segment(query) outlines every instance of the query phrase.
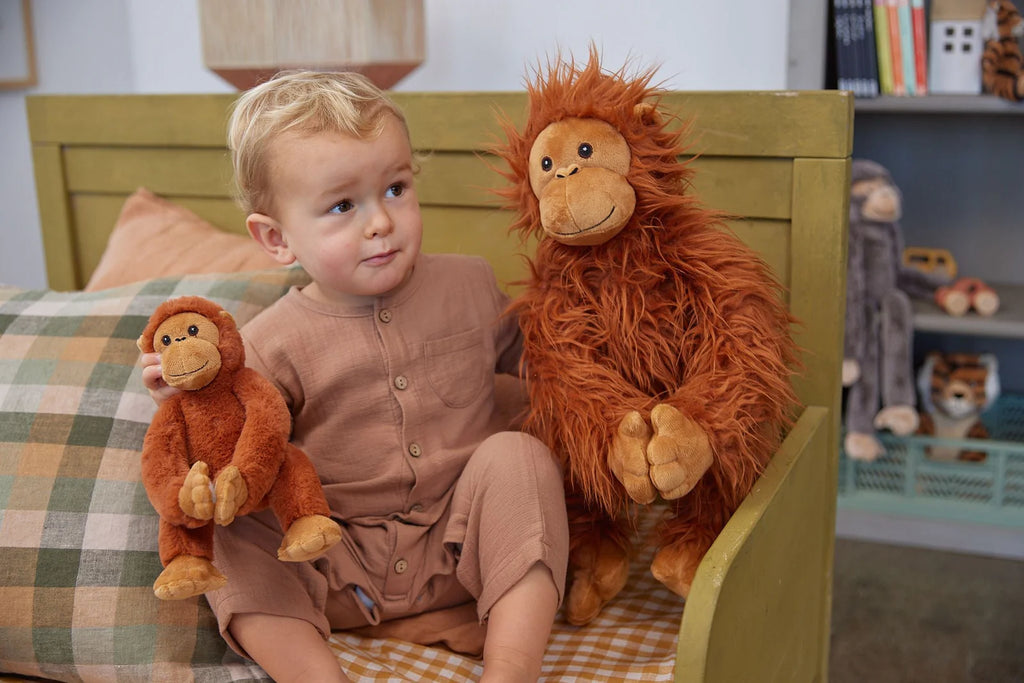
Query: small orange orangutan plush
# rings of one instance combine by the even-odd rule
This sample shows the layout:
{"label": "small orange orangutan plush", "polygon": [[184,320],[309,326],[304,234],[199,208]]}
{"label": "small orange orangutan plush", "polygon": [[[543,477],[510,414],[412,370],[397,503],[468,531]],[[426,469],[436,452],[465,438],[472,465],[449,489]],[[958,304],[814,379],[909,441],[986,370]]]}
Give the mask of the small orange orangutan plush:
{"label": "small orange orangutan plush", "polygon": [[671,590],[686,597],[700,560],[756,480],[792,421],[796,399],[789,376],[798,359],[780,286],[762,260],[723,226],[724,215],[702,207],[690,191],[693,169],[681,160],[681,135],[658,110],[659,90],[650,86],[653,70],[635,75],[602,72],[594,47],[586,66],[559,60],[528,86],[529,113],[522,133],[506,122],[507,143],[495,151],[508,164],[511,186],[498,191],[518,214],[512,229],[539,238],[525,292],[512,304],[524,332],[524,362],[530,405],[523,427],[547,443],[564,464],[572,543],[566,617],[576,625],[591,621],[627,581],[635,505],[667,500],[668,514],[660,525],[651,573]]}
{"label": "small orange orangutan plush", "polygon": [[305,453],[290,443],[291,416],[282,396],[266,378],[244,365],[244,343],[230,314],[215,303],[201,297],[189,296],[168,300],[155,310],[137,343],[144,353],[159,352],[163,377],[168,385],[184,390],[161,403],[145,437],[142,455],[142,478],[150,500],[160,517],[159,550],[164,569],[153,584],[156,597],[169,600],[183,599],[222,587],[228,581],[213,565],[213,524],[228,525],[237,517],[270,505],[285,532],[278,554],[280,560],[298,562],[316,558],[341,539],[340,527],[332,519],[316,471]]}

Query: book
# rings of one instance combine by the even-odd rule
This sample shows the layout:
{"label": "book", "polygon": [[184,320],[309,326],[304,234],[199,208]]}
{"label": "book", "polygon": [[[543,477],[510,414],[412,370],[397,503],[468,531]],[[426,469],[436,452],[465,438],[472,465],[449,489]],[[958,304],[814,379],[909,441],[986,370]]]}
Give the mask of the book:
{"label": "book", "polygon": [[853,55],[853,91],[855,96],[860,97],[867,95],[867,69],[865,49],[865,31],[864,18],[862,13],[860,0],[848,0],[848,5],[851,47]]}
{"label": "book", "polygon": [[927,76],[927,31],[924,0],[911,0],[911,13],[914,41],[915,55],[915,90],[918,95],[924,95],[928,93]]}
{"label": "book", "polygon": [[873,13],[876,44],[876,50],[880,90],[882,94],[890,95],[894,93],[893,84],[892,61],[889,42],[888,16],[886,6],[886,0],[873,0]]}
{"label": "book", "polygon": [[898,0],[898,10],[900,42],[904,84],[907,95],[916,95],[916,73],[914,39],[910,6],[910,0]]}
{"label": "book", "polygon": [[861,12],[864,18],[865,33],[863,49],[866,56],[867,76],[867,96],[874,97],[878,96],[880,92],[879,70],[878,65],[874,21],[873,0],[861,0]]}
{"label": "book", "polygon": [[850,26],[849,0],[832,0],[833,12],[833,36],[836,54],[837,89],[841,90],[854,91],[854,58]]}
{"label": "book", "polygon": [[889,31],[889,41],[893,80],[893,95],[906,95],[906,88],[903,73],[903,66],[898,9],[898,0],[886,0],[887,20]]}

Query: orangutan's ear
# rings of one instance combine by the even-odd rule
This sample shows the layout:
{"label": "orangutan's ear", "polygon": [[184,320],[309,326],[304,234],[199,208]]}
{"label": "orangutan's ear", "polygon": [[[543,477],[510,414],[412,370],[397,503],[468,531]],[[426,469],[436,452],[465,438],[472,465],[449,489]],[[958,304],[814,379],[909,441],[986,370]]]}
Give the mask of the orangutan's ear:
{"label": "orangutan's ear", "polygon": [[661,125],[663,119],[654,104],[643,102],[634,106],[634,114],[639,121],[644,125]]}

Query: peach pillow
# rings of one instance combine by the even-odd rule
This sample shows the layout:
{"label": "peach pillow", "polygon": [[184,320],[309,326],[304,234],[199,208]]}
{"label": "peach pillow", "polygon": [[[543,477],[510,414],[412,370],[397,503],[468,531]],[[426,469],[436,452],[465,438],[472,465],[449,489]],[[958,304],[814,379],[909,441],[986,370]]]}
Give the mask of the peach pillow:
{"label": "peach pillow", "polygon": [[221,231],[188,209],[158,196],[145,188],[139,188],[125,202],[100,261],[85,287],[85,291],[95,291],[160,277],[207,273],[251,271],[280,266],[250,238]]}

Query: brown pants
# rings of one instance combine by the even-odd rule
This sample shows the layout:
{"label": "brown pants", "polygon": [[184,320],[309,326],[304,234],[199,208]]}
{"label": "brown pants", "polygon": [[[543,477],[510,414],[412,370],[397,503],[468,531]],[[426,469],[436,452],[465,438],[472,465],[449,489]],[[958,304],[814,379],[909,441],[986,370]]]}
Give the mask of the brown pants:
{"label": "brown pants", "polygon": [[[407,592],[385,595],[381,582],[361,559],[358,520],[343,520],[343,541],[314,562],[288,563],[275,559],[282,533],[274,517],[264,512],[237,519],[231,526],[217,529],[214,552],[218,558],[231,558],[227,587],[207,594],[223,635],[234,650],[245,654],[227,631],[233,614],[259,613],[303,619],[316,627],[326,638],[332,630],[346,630],[443,609],[475,600],[477,621],[483,622],[494,603],[538,562],[548,567],[562,599],[568,554],[568,531],[561,472],[547,448],[531,437],[517,432],[501,432],[486,439],[471,456],[452,494],[447,511],[431,528],[414,530],[421,535],[413,553],[404,556],[410,578]],[[426,642],[415,637],[415,629],[401,631],[406,640]],[[421,564],[441,568],[435,574],[417,570]],[[461,619],[466,610],[449,610],[452,619]],[[435,619],[429,629],[445,630]]]}

